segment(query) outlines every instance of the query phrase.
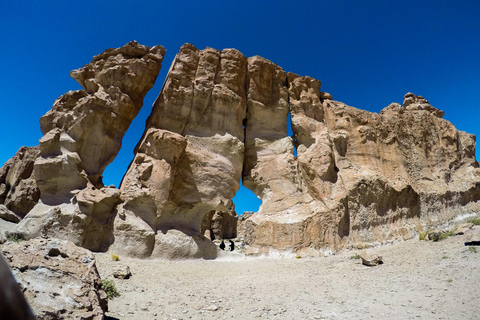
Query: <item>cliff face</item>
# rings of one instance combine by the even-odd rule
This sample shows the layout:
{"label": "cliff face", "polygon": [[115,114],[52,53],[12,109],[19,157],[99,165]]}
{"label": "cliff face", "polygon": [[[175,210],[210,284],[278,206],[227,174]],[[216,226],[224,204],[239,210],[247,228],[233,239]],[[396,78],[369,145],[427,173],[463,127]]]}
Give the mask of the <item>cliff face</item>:
{"label": "cliff face", "polygon": [[[239,188],[240,180],[263,201],[259,211],[245,221],[244,234],[248,254],[263,254],[273,249],[309,253],[328,248],[335,249],[397,239],[406,239],[425,229],[446,223],[459,214],[478,211],[480,172],[475,157],[475,136],[459,131],[422,97],[409,93],[405,95],[403,105],[393,103],[377,114],[347,106],[321,91],[320,81],[286,72],[270,61],[258,56],[247,58],[235,49],[216,50],[209,48],[200,51],[190,44],[184,45],[176,56],[146,124],[145,131],[135,150],[135,156],[118,189],[102,187],[101,174],[119,150],[123,134],[140,107],[144,94],[153,85],[165,50],[161,47],[146,48],[135,43],[96,56],[92,63],[72,74],[86,89],[68,93],[57,100],[50,112],[40,120],[45,135],[40,141],[40,156],[35,160],[34,176],[40,191],[40,201],[19,224],[18,230],[30,236],[39,235],[66,236],[68,230],[79,230],[76,243],[97,250],[110,249],[122,254],[137,256],[190,257],[216,258],[216,247],[202,234],[213,227],[206,225],[213,212],[229,212],[232,199]],[[292,123],[293,137],[287,135],[287,121]]]}
{"label": "cliff face", "polygon": [[[341,248],[345,246],[399,239],[408,239],[425,228],[429,228],[448,222],[458,214],[478,211],[478,201],[480,194],[478,189],[479,171],[474,154],[476,137],[455,129],[453,125],[442,118],[443,112],[434,108],[423,98],[410,93],[406,95],[403,105],[391,104],[378,114],[367,112],[347,106],[342,103],[322,98],[319,81],[306,77],[302,78],[289,73],[289,92],[292,126],[298,155],[284,171],[275,173],[273,177],[281,179],[298,188],[289,194],[300,194],[293,197],[288,195],[272,201],[271,197],[264,197],[260,211],[247,221],[245,236],[251,253],[267,252],[271,248],[299,251],[323,248]],[[257,179],[266,182],[265,175],[272,177],[272,170],[268,170]],[[257,162],[258,172],[262,169],[261,162]]]}

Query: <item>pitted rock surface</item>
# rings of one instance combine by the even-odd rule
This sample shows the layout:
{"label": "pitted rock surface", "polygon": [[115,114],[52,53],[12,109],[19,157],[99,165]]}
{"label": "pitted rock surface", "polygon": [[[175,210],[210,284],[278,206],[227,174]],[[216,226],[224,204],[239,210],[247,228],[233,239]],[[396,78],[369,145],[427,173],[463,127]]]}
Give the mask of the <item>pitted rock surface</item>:
{"label": "pitted rock surface", "polygon": [[23,289],[24,294],[38,319],[103,319],[107,308],[107,295],[101,288],[101,280],[96,267],[94,255],[87,250],[78,247],[66,240],[37,238],[29,241],[22,241],[18,243],[7,242],[1,249],[9,265]]}

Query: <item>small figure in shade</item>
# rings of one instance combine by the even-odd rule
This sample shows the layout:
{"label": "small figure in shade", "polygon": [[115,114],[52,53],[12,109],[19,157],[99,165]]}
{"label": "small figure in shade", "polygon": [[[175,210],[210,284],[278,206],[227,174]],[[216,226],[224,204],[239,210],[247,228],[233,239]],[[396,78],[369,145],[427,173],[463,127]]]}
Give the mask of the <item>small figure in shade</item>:
{"label": "small figure in shade", "polygon": [[223,240],[222,240],[219,247],[220,247],[221,250],[225,250],[225,244]]}
{"label": "small figure in shade", "polygon": [[230,251],[234,251],[234,243],[231,239],[230,241],[230,246],[229,244],[230,248]]}

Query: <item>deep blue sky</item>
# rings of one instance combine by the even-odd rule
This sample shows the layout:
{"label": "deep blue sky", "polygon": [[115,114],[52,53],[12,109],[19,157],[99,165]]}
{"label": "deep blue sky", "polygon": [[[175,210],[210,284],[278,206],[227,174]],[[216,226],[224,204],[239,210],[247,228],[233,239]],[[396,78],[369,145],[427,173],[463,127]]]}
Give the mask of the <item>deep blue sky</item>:
{"label": "deep blue sky", "polygon": [[[69,77],[69,72],[91,61],[92,57],[108,48],[121,46],[131,40],[150,46],[162,44],[167,50],[162,70],[155,86],[146,97],[144,107],[125,136],[122,150],[116,160],[106,170],[104,180],[106,184],[118,184],[133,156],[132,150],[143,132],[145,120],[158,93],[173,58],[183,42],[191,42],[200,50],[207,46],[219,49],[234,47],[247,56],[259,55],[271,60],[286,70],[302,75],[309,75],[322,81],[322,90],[332,93],[334,99],[355,107],[377,112],[392,102],[402,102],[405,92],[412,92],[428,99],[432,105],[445,111],[445,117],[461,130],[479,135],[480,102],[480,0],[446,1],[439,0],[423,1],[247,1],[81,1],[5,1],[0,1],[0,38],[2,42],[0,53],[0,106],[2,110],[0,133],[2,144],[0,150],[0,165],[13,156],[20,147],[37,145],[40,137],[39,118],[50,109],[55,99],[69,90],[81,89],[77,82]],[[241,197],[236,198],[237,212],[256,210],[253,200]]]}

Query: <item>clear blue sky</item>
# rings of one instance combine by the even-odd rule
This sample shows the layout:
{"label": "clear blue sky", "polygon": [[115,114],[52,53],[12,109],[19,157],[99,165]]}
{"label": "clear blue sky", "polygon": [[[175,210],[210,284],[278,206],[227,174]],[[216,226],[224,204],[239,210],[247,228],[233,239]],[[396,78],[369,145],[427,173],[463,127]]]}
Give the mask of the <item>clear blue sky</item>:
{"label": "clear blue sky", "polygon": [[[412,92],[428,99],[432,105],[445,111],[445,117],[461,130],[479,135],[480,102],[480,0],[447,1],[439,0],[423,1],[248,1],[219,0],[214,1],[0,1],[0,38],[2,42],[0,53],[0,106],[2,110],[0,133],[1,140],[0,165],[10,158],[23,145],[36,146],[40,137],[39,118],[50,109],[55,99],[69,90],[81,89],[79,85],[69,77],[69,72],[91,61],[92,57],[108,48],[121,46],[132,40],[148,46],[163,45],[167,50],[162,70],[155,86],[146,97],[144,107],[125,136],[122,150],[115,161],[106,169],[104,183],[117,186],[133,156],[132,150],[143,132],[145,120],[158,93],[173,58],[183,43],[190,42],[201,50],[207,46],[219,49],[234,47],[247,56],[259,55],[271,60],[286,70],[302,75],[309,75],[322,81],[322,89],[332,94],[334,99],[355,107],[377,112],[392,102],[402,102],[405,92]],[[256,211],[255,204],[246,191],[236,199],[237,212]]]}

